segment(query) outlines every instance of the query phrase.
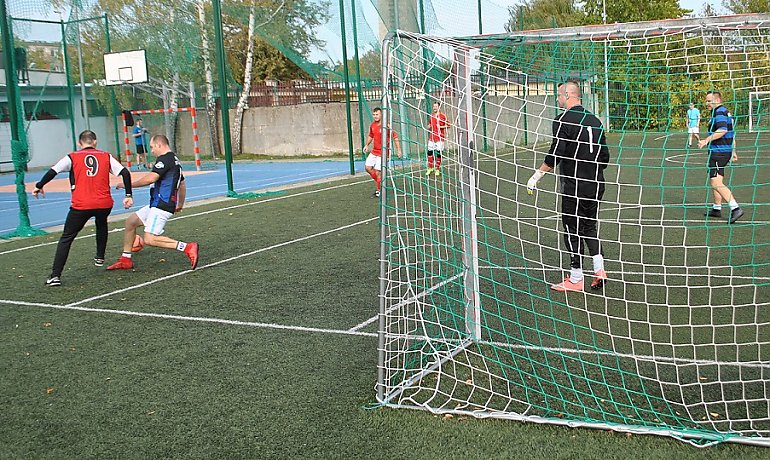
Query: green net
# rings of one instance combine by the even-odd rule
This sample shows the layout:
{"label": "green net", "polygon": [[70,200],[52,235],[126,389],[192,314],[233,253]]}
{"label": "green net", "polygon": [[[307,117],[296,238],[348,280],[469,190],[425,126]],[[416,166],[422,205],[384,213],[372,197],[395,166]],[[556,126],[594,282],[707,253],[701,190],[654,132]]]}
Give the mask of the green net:
{"label": "green net", "polygon": [[[426,174],[427,164],[398,165],[386,171],[383,206],[381,372],[379,400],[387,405],[461,414],[669,435],[701,444],[728,440],[770,445],[770,322],[764,313],[770,305],[770,211],[767,150],[770,143],[766,130],[748,128],[751,111],[761,129],[765,94],[770,88],[770,15],[719,18],[560,29],[478,38],[445,39],[417,34],[399,34],[389,51],[389,122],[415,150],[425,150],[430,139],[429,100],[440,101],[450,123],[439,176]],[[570,272],[570,255],[561,221],[568,216],[558,175],[546,174],[534,195],[527,194],[528,180],[543,162],[553,140],[553,119],[558,116],[557,85],[568,79],[578,82],[584,107],[598,116],[606,128],[611,161],[605,173],[606,189],[598,214],[598,229],[608,281],[596,291],[589,286],[602,269],[602,259],[583,257],[581,281],[575,266],[575,292],[553,290]],[[709,150],[690,143],[686,114],[690,101],[701,109],[700,139],[707,137],[711,112],[705,105],[707,90],[719,90],[736,127],[735,148],[738,159],[727,166],[724,179],[745,215],[734,224],[726,202],[719,218],[712,215],[713,188],[709,178]],[[584,253],[581,240],[572,252]]]}

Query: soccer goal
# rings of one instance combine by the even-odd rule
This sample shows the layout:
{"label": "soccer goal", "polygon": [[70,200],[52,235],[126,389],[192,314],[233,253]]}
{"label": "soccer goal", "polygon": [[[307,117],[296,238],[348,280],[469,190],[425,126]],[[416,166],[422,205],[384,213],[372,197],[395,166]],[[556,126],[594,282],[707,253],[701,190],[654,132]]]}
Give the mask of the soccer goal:
{"label": "soccer goal", "polygon": [[[200,172],[201,168],[199,141],[197,119],[197,113],[195,107],[179,107],[181,108],[165,109],[133,110],[129,113],[134,116],[142,116],[159,114],[184,113],[189,113],[191,122],[193,147],[196,170]],[[129,170],[132,165],[131,159],[134,154],[131,149],[134,144],[132,135],[128,125],[126,112],[122,114],[125,154]],[[146,138],[144,144],[147,151],[147,159],[151,158],[149,150],[149,138]],[[149,129],[152,134],[151,124],[144,126]]]}
{"label": "soccer goal", "polygon": [[[770,138],[750,131],[751,111],[770,89],[770,15],[749,15],[547,30],[488,36],[443,38],[398,31],[384,41],[384,119],[421,149],[428,142],[430,99],[441,98],[451,126],[441,176],[426,175],[424,165],[385,166],[381,207],[381,249],[378,399],[385,406],[423,409],[438,414],[458,414],[670,436],[700,446],[728,441],[770,446],[770,184]],[[553,118],[561,113],[556,98],[558,85],[568,79],[578,83],[583,106],[603,120],[611,156],[598,221],[608,281],[603,290],[590,290],[591,258],[585,256],[586,291],[563,293],[550,289],[569,272],[570,260],[563,238],[558,175],[547,173],[535,195],[527,194],[526,183],[550,149]],[[706,90],[718,90],[734,117],[740,139],[737,161],[726,168],[724,181],[746,213],[740,222],[706,216],[712,201],[706,150],[685,146],[681,140],[687,133],[685,113],[691,101],[700,107],[705,119],[711,114],[705,105]]]}

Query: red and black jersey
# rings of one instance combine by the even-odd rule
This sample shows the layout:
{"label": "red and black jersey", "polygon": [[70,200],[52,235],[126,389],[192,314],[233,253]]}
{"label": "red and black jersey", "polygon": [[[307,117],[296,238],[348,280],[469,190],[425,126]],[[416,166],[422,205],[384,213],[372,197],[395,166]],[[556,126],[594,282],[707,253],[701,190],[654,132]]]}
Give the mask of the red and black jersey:
{"label": "red and black jersey", "polygon": [[117,176],[124,167],[109,153],[91,147],[87,147],[71,153],[64,157],[51,168],[57,173],[68,171],[70,175],[72,209],[82,210],[111,208],[113,204],[113,199],[111,195],[109,176],[111,173]]}

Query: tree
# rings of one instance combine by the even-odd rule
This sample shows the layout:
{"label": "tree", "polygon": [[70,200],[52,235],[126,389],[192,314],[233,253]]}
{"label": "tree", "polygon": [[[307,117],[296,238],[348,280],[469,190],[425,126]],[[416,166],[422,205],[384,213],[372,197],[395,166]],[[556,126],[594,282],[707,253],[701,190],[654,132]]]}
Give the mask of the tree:
{"label": "tree", "polygon": [[603,24],[603,6],[606,6],[606,23],[620,23],[679,18],[693,12],[690,10],[681,8],[678,0],[585,0],[584,8],[589,24]]}
{"label": "tree", "polygon": [[723,6],[730,11],[736,14],[757,13],[763,13],[770,12],[770,1],[766,0],[723,0]]}
{"label": "tree", "polygon": [[585,23],[586,17],[577,0],[525,0],[521,5],[509,7],[510,19],[505,27],[507,31],[528,30],[575,26]]}

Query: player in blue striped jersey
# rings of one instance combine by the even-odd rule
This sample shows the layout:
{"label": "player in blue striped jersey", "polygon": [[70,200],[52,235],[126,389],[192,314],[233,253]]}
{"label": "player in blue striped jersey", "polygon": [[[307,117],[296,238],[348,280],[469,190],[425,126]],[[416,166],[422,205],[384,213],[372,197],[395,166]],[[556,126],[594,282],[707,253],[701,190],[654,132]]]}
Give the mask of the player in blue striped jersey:
{"label": "player in blue striped jersey", "polygon": [[708,162],[710,187],[711,185],[714,198],[712,208],[706,213],[706,217],[721,217],[722,201],[727,202],[731,210],[729,222],[733,224],[745,213],[740,207],[729,188],[724,183],[725,167],[732,161],[737,162],[738,158],[733,146],[734,136],[734,125],[732,115],[722,103],[721,93],[717,91],[709,91],[706,97],[706,104],[712,111],[708,127],[709,135],[698,143],[698,147],[702,148],[708,145],[709,157]]}

